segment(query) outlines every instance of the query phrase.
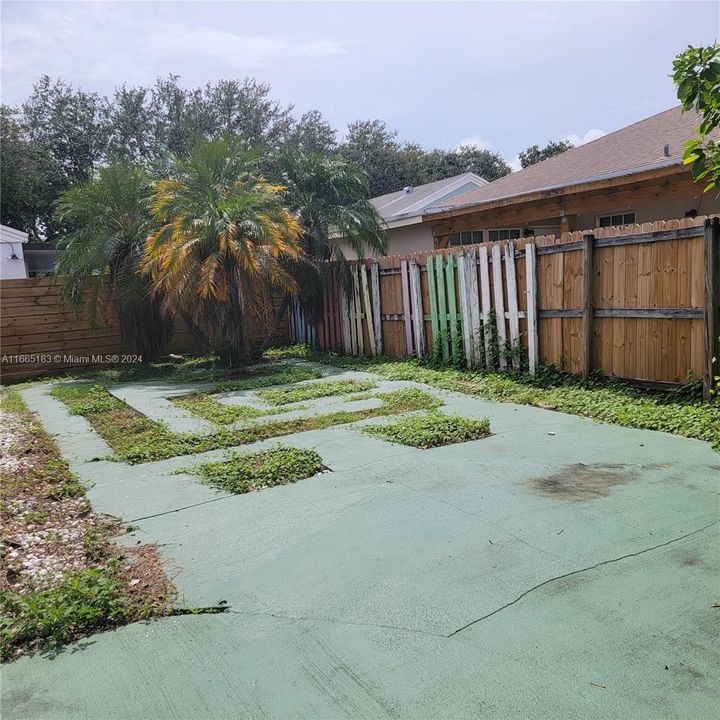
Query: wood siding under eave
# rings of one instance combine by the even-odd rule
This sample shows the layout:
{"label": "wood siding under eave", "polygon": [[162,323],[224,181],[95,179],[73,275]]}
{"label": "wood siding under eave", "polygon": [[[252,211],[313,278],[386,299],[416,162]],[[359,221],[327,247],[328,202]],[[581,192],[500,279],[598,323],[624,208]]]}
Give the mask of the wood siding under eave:
{"label": "wood siding under eave", "polygon": [[[701,189],[693,182],[685,168],[675,166],[635,176],[629,176],[526,195],[518,198],[508,198],[491,201],[480,206],[452,209],[445,213],[425,215],[423,221],[431,224],[433,236],[438,239],[463,231],[497,227],[518,227],[561,215],[569,216],[587,213],[603,213],[624,202],[634,204],[656,200],[666,194],[678,195],[699,193]],[[591,229],[578,227],[572,229]]]}

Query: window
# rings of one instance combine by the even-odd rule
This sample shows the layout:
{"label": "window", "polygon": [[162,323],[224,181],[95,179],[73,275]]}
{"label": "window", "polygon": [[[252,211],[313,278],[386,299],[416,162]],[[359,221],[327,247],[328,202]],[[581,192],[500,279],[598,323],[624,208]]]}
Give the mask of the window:
{"label": "window", "polygon": [[597,219],[597,227],[606,227],[626,225],[635,223],[635,212],[627,212],[618,214],[598,216]]}
{"label": "window", "polygon": [[502,229],[492,229],[488,231],[488,238],[490,242],[503,241],[501,240],[519,239],[522,235],[522,230],[519,228],[504,228]]}
{"label": "window", "polygon": [[483,243],[483,231],[465,231],[451,236],[450,242],[450,246],[456,246]]}

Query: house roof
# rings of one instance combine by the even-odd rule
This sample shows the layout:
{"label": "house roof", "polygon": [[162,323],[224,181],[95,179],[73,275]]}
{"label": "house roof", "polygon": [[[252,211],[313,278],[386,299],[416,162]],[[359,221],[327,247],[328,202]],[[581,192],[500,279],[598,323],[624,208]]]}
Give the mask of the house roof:
{"label": "house roof", "polygon": [[28,233],[16,229],[5,225],[0,225],[0,242],[9,243],[27,243],[28,239]]}
{"label": "house roof", "polygon": [[389,222],[416,216],[420,218],[427,208],[443,200],[466,192],[473,187],[480,187],[488,184],[486,180],[471,172],[468,172],[437,181],[372,198],[371,202],[385,221]]}
{"label": "house roof", "polygon": [[685,113],[677,106],[563,153],[498,179],[473,191],[437,203],[430,212],[435,213],[527,194],[626,175],[682,163],[684,144],[693,137],[700,122],[698,114],[691,111]]}

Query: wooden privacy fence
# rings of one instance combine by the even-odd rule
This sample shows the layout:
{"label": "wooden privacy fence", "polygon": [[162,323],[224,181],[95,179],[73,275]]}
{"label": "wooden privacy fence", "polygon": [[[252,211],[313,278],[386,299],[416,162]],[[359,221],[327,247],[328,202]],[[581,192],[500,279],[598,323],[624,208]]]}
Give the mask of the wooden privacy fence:
{"label": "wooden privacy fence", "polygon": [[349,354],[431,357],[472,367],[527,367],[534,373],[542,362],[585,377],[594,370],[608,376],[660,383],[682,383],[703,377],[706,394],[711,388],[720,331],[720,226],[718,219],[690,218],[580,232],[469,246],[351,263],[351,287],[343,292],[335,270],[325,291],[323,315],[316,327],[304,322],[298,303],[292,304],[290,330],[293,340]]}
{"label": "wooden privacy fence", "polygon": [[[61,301],[62,282],[54,278],[40,278],[0,280],[0,379],[4,382],[78,368],[136,361],[136,352],[132,343],[123,341],[113,313],[109,313],[106,322],[100,327],[93,327],[87,310],[78,311]],[[199,353],[208,351],[196,342],[183,323],[177,322],[165,351],[177,353]],[[289,340],[287,318],[282,318],[272,330],[267,327],[261,327],[257,321],[247,323],[249,338],[270,339],[280,345]],[[275,310],[279,307],[280,299],[273,299]]]}

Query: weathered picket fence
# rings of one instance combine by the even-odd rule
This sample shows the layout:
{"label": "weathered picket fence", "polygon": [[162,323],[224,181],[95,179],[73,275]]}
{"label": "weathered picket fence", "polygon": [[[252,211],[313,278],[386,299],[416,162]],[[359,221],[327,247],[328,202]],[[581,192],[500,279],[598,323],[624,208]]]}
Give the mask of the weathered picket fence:
{"label": "weathered picket fence", "polygon": [[348,354],[431,357],[470,367],[527,367],[534,373],[542,362],[555,365],[559,370],[586,375],[594,371],[610,376],[659,383],[682,383],[701,378],[708,393],[718,369],[712,358],[720,356],[717,338],[720,333],[720,221],[699,217],[577,232],[439,250],[351,263],[349,291],[343,291],[335,270],[325,290],[323,314],[319,324],[308,325],[295,305],[289,329],[293,340]]}

